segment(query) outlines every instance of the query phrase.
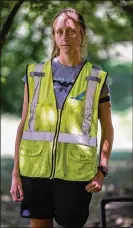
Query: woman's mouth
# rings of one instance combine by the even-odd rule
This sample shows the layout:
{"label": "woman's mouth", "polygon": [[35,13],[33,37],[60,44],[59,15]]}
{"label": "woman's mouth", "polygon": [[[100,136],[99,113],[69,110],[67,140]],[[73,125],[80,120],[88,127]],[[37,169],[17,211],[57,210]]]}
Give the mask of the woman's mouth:
{"label": "woman's mouth", "polygon": [[69,45],[61,45],[64,46],[71,46]]}

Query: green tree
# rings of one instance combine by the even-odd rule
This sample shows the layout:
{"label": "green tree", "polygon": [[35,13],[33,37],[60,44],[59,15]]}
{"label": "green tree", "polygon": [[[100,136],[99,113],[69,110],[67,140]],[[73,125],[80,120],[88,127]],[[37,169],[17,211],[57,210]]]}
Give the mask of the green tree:
{"label": "green tree", "polygon": [[[61,9],[69,6],[77,9],[83,14],[87,27],[87,33],[89,38],[88,53],[87,59],[93,63],[101,66],[109,72],[110,79],[113,82],[111,88],[113,92],[112,97],[113,106],[115,110],[122,110],[131,106],[131,94],[127,96],[127,91],[131,85],[131,68],[126,66],[113,67],[110,63],[109,49],[111,44],[122,42],[130,42],[132,38],[131,18],[128,12],[123,10],[120,6],[116,5],[113,1],[89,1],[85,0],[71,1],[48,1],[36,0],[32,1],[25,1],[20,3],[22,3],[16,12],[13,17],[12,25],[8,19],[15,6],[19,2],[13,1],[4,1],[3,7],[1,13],[3,27],[8,20],[8,30],[1,30],[6,32],[6,39],[3,43],[1,66],[1,70],[2,74],[1,78],[2,88],[2,112],[8,112],[20,115],[23,98],[23,84],[21,80],[25,72],[27,64],[35,62],[45,61],[48,57],[50,48],[48,49],[51,31],[50,28],[54,15]],[[117,100],[118,87],[122,82],[125,87],[125,90],[119,86],[121,97],[121,101],[125,99],[124,105],[119,105],[119,100]],[[106,52],[106,57],[101,57],[99,54],[102,49]],[[130,9],[132,6],[130,3],[129,5]],[[124,71],[127,74],[125,78]],[[122,70],[124,67],[125,71]],[[117,78],[117,84],[116,81],[116,76]]]}

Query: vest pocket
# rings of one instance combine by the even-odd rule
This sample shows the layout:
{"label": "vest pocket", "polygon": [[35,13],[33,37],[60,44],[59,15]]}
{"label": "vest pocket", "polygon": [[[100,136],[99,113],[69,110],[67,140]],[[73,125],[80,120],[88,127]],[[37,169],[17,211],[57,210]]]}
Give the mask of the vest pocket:
{"label": "vest pocket", "polygon": [[72,176],[78,175],[77,174],[77,173],[82,175],[91,171],[93,164],[93,154],[90,150],[90,153],[86,154],[88,153],[81,151],[83,150],[71,150],[69,151],[68,160],[68,169]]}
{"label": "vest pocket", "polygon": [[22,176],[33,177],[48,177],[50,176],[51,168],[51,156],[49,152],[49,148],[45,141],[41,141],[23,140],[22,140],[20,145],[19,154],[19,163],[20,173]]}
{"label": "vest pocket", "polygon": [[82,161],[87,162],[92,160],[92,156],[93,154],[90,150],[90,153],[85,152],[87,151],[79,150],[70,150],[69,157],[69,161],[71,159],[77,161]]}
{"label": "vest pocket", "polygon": [[39,142],[30,140],[22,140],[20,146],[19,150],[21,155],[26,156],[33,157],[39,155],[43,150],[44,144],[43,142]]}

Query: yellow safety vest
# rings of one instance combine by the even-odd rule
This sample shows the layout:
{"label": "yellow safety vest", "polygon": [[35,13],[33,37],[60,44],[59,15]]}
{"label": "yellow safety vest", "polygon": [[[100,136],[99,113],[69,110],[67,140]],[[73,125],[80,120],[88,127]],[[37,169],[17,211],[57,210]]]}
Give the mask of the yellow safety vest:
{"label": "yellow safety vest", "polygon": [[64,102],[63,106],[61,110],[57,110],[56,100],[54,92],[53,80],[52,73],[51,60],[49,60],[44,63],[34,64],[29,65],[27,69],[27,79],[29,99],[29,106],[27,118],[24,127],[22,138],[19,149],[19,159],[20,175],[31,177],[52,178],[57,178],[74,181],[84,181],[89,180],[97,173],[97,140],[98,118],[98,108],[100,93],[108,73],[91,66],[93,65],[88,62],[85,63],[81,70]]}

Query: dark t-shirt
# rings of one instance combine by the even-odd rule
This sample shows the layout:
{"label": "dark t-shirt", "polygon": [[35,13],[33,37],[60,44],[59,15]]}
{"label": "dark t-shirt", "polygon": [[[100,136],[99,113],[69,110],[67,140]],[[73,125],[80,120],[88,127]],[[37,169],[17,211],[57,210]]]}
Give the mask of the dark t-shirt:
{"label": "dark t-shirt", "polygon": [[[53,81],[55,94],[57,102],[58,109],[61,109],[65,99],[71,88],[80,70],[84,64],[85,60],[83,60],[80,64],[75,67],[72,67],[66,66],[60,63],[57,59],[58,58],[54,58],[52,61],[52,65]],[[100,97],[99,103],[110,101],[110,92],[109,87],[107,81],[104,84],[104,85],[101,92]],[[26,83],[26,75],[25,75],[22,80]]]}

